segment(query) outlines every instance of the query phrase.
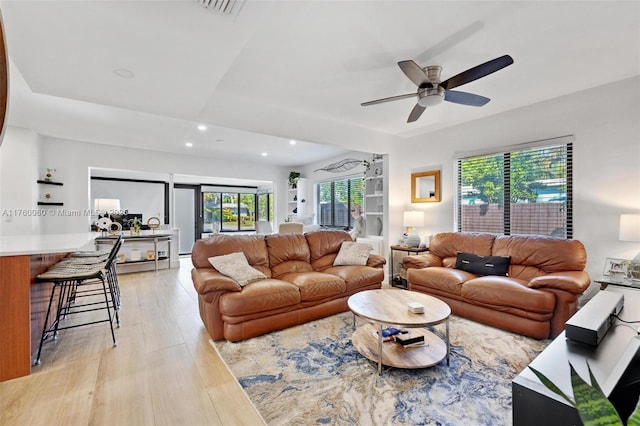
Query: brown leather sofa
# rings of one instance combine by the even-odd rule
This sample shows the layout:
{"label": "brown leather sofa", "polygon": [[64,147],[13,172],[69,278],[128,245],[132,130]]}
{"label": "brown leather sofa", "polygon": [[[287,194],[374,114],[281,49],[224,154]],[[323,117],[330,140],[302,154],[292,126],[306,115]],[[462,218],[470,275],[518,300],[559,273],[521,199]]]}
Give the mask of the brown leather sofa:
{"label": "brown leather sofa", "polygon": [[[429,253],[403,257],[403,263],[407,271],[408,289],[433,295],[449,304],[454,314],[506,330],[539,339],[553,338],[563,331],[565,323],[577,310],[579,297],[590,285],[590,278],[584,270],[587,258],[583,244],[576,240],[565,240],[542,236],[529,236],[517,235],[509,236],[480,233],[441,233],[433,236],[429,244]],[[481,256],[511,256],[507,276],[479,275],[455,268],[459,252],[475,254]]]}
{"label": "brown leather sofa", "polygon": [[[386,262],[382,256],[370,255],[365,265],[333,266],[334,261],[344,241],[352,241],[349,233],[342,231],[316,231],[305,234],[231,235],[218,234],[209,238],[196,241],[192,250],[192,279],[198,295],[200,315],[209,334],[215,340],[239,341],[348,310],[347,298],[358,291],[380,288],[384,277],[383,266]],[[209,262],[208,258],[243,251],[249,264],[265,274],[267,278],[250,283],[242,287],[234,280],[218,272]]]}

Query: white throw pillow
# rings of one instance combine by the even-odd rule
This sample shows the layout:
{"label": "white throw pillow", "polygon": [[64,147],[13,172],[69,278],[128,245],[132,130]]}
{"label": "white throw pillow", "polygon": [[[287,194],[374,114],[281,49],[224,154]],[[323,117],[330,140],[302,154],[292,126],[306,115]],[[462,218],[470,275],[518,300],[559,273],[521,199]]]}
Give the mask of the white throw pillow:
{"label": "white throw pillow", "polygon": [[238,282],[240,286],[266,278],[264,274],[250,265],[249,264],[243,252],[239,252],[226,255],[211,257],[208,260],[214,268],[224,275],[229,277]]}
{"label": "white throw pillow", "polygon": [[335,259],[333,264],[334,266],[347,265],[366,265],[370,253],[373,248],[370,244],[345,241],[342,244],[338,254]]}

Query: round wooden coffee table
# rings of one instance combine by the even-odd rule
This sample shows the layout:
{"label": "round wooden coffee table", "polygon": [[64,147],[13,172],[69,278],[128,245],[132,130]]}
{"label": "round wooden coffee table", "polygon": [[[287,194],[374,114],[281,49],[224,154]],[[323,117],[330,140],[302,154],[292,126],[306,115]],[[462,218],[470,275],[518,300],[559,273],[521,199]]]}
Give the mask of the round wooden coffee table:
{"label": "round wooden coffee table", "polygon": [[[445,357],[449,366],[449,318],[451,311],[450,307],[444,302],[434,297],[421,293],[399,289],[379,289],[365,291],[354,294],[348,300],[348,306],[355,316],[365,319],[369,323],[356,329],[352,337],[353,344],[357,351],[367,358],[378,363],[378,374],[382,374],[382,364],[398,368],[424,368],[439,364]],[[412,328],[412,331],[424,335],[424,346],[404,347],[394,342],[383,342],[382,329],[390,326],[401,328]],[[444,340],[423,327],[439,324],[446,321],[446,335]],[[410,312],[407,306],[409,302],[416,302],[424,305],[424,313],[418,314]]]}

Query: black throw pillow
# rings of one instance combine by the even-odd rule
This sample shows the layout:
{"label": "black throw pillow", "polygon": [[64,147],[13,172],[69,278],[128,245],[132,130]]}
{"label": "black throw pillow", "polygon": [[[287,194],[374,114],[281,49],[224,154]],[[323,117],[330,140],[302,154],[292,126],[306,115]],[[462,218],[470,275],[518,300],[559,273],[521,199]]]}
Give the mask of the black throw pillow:
{"label": "black throw pillow", "polygon": [[480,256],[470,253],[458,252],[456,261],[455,268],[478,275],[491,275],[508,276],[508,271],[510,263],[510,256]]}

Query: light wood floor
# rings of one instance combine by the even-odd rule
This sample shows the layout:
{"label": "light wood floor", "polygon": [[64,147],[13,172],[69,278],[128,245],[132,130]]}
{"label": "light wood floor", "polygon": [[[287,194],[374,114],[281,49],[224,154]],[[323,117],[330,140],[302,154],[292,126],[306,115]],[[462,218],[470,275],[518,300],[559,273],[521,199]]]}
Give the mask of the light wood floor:
{"label": "light wood floor", "polygon": [[181,267],[168,270],[118,275],[122,294],[121,327],[115,331],[119,346],[113,347],[108,324],[104,323],[62,331],[58,341],[45,343],[41,366],[33,367],[29,376],[0,383],[0,425],[258,425],[264,422],[212,346],[199,317],[196,294],[190,278],[191,258],[181,258]]}

